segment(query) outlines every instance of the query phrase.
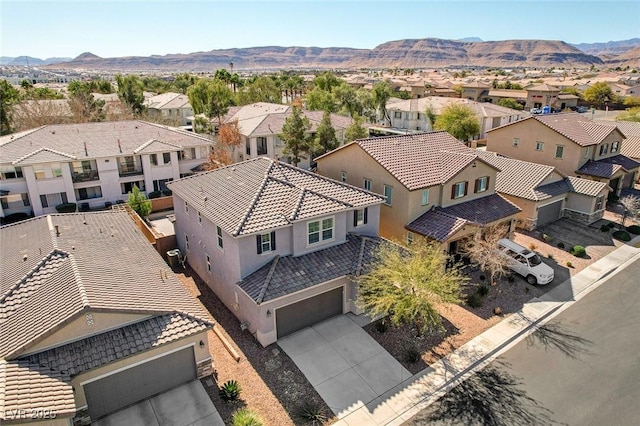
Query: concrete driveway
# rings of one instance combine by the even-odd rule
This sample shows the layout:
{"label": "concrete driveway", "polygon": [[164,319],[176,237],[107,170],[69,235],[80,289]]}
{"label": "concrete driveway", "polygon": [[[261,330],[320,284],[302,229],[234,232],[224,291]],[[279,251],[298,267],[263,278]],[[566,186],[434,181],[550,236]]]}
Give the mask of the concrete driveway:
{"label": "concrete driveway", "polygon": [[410,373],[367,333],[361,327],[357,322],[359,318],[351,314],[338,316],[278,340],[280,346],[295,363],[336,415],[340,418],[363,406],[370,407],[371,411],[379,409],[384,400],[378,397],[412,376]]}
{"label": "concrete driveway", "polygon": [[219,415],[213,403],[199,380],[194,380],[186,384],[171,390],[147,399],[92,423],[95,426],[118,426],[122,425],[137,426],[224,426],[223,420]]}

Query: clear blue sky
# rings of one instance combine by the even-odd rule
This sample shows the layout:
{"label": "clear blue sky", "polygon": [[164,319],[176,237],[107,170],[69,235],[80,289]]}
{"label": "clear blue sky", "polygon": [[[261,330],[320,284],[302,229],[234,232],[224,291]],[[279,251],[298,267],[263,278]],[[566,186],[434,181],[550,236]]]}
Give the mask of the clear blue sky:
{"label": "clear blue sky", "polygon": [[372,48],[383,42],[400,39],[433,37],[447,39],[478,37],[484,40],[531,39],[562,40],[570,43],[602,42],[640,37],[640,1],[543,0],[535,1],[508,0],[502,1],[367,1],[349,0],[319,1],[299,0],[295,2],[275,1],[147,1],[116,0],[108,2],[92,0],[66,2],[21,0],[13,1],[0,0],[1,32],[1,56],[27,55],[44,59],[48,57],[74,57],[86,51],[105,57],[195,52],[226,48],[264,46],[268,45]]}

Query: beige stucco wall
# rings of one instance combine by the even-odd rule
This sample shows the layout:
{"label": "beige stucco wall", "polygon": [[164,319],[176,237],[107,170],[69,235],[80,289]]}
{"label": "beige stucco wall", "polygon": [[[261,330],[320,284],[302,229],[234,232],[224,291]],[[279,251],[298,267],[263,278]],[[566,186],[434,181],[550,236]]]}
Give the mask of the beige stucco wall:
{"label": "beige stucco wall", "polygon": [[500,194],[506,199],[511,202],[517,205],[522,211],[515,216],[516,222],[516,226],[520,228],[526,227],[526,224],[533,221],[537,218],[537,213],[536,209],[537,203],[534,201],[521,198],[509,195],[504,194]]}
{"label": "beige stucco wall", "polygon": [[[497,170],[483,161],[477,160],[464,169],[444,185],[442,192],[442,197],[441,206],[446,207],[481,198],[495,193],[495,186]],[[467,195],[463,197],[455,199],[451,199],[451,193],[453,185],[467,180],[468,186]],[[488,189],[480,193],[474,193],[475,184],[475,180],[484,176],[489,176]],[[475,163],[476,167],[472,167]]]}
{"label": "beige stucco wall", "polygon": [[[128,324],[136,322],[151,316],[146,314],[108,313],[87,311],[89,312],[83,312],[49,336],[35,344],[26,348],[23,354],[39,352],[44,349],[62,345],[74,341]],[[91,314],[94,323],[89,325],[85,314]]]}
{"label": "beige stucco wall", "polygon": [[[113,373],[120,369],[131,367],[144,361],[172,350],[176,350],[183,347],[194,346],[195,363],[202,361],[211,357],[208,345],[208,334],[210,331],[207,330],[138,354],[130,356],[102,367],[88,371],[77,376],[72,379],[71,384],[75,390],[75,397],[76,407],[79,409],[86,406],[86,400],[82,383],[106,374]],[[204,342],[204,348],[200,347],[199,341]]]}

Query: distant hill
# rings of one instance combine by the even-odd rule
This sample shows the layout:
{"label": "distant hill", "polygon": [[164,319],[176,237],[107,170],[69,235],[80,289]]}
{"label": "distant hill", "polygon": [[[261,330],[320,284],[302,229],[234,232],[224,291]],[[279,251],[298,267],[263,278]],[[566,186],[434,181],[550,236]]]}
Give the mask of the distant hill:
{"label": "distant hill", "polygon": [[44,59],[27,56],[12,57],[2,56],[0,59],[0,65],[17,66],[26,66],[28,61],[28,66],[39,66],[43,65],[56,64],[69,61],[72,58],[64,57],[55,57]]}
{"label": "distant hill", "polygon": [[634,48],[619,55],[613,56],[606,59],[607,65],[614,66],[627,66],[636,68],[640,67],[640,46]]}
{"label": "distant hill", "polygon": [[457,41],[466,42],[481,42],[485,41],[478,37],[466,37],[468,38],[457,39]]}
{"label": "distant hill", "polygon": [[582,51],[591,54],[600,56],[607,55],[617,55],[623,53],[640,46],[640,37],[626,40],[605,42],[597,43],[587,43],[573,44],[571,45]]}
{"label": "distant hill", "polygon": [[490,41],[461,41],[430,38],[426,39],[399,40],[384,43],[372,49],[358,49],[342,47],[287,47],[271,46],[216,50],[186,54],[177,54],[107,58],[101,58],[87,52],[70,61],[51,68],[61,67],[73,69],[117,70],[128,71],[155,70],[180,71],[209,71],[226,66],[232,61],[235,69],[245,69],[320,68],[393,68],[397,67],[414,68],[470,66],[507,67],[580,67],[604,64],[600,58],[586,53],[562,41],[524,40]]}

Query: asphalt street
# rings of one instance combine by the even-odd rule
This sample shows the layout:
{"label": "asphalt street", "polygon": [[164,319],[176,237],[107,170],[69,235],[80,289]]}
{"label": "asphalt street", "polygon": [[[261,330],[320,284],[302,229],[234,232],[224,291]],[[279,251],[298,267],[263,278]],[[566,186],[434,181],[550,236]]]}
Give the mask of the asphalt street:
{"label": "asphalt street", "polygon": [[640,261],[635,261],[576,303],[554,318],[533,335],[520,342],[483,370],[453,390],[405,424],[410,425],[435,424],[535,424],[599,425],[640,425]]}

